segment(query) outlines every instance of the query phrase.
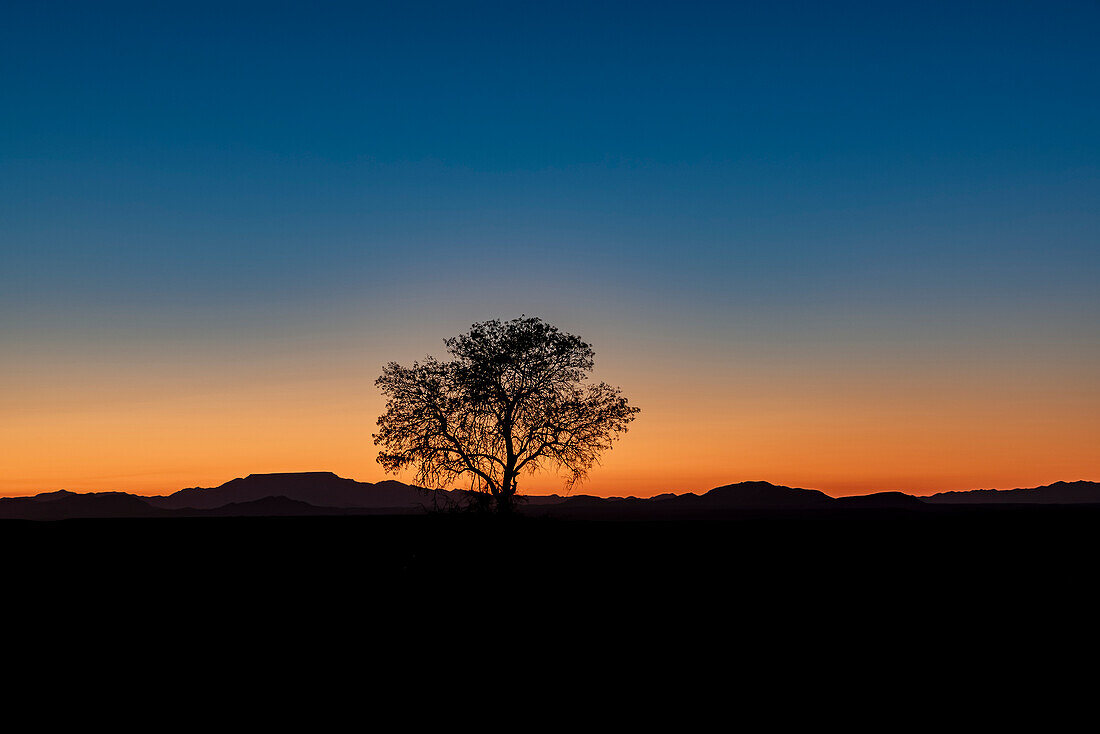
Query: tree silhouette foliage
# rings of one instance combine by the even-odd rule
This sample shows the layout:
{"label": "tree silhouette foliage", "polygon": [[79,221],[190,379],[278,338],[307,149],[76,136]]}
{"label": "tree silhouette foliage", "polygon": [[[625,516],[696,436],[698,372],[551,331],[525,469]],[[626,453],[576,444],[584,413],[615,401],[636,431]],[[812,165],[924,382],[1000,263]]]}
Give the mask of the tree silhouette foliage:
{"label": "tree silhouette foliage", "polygon": [[549,468],[564,473],[568,489],[584,478],[600,456],[627,427],[640,409],[630,406],[617,387],[587,381],[594,366],[594,352],[590,344],[537,318],[523,317],[508,321],[492,320],[474,324],[469,332],[444,341],[452,360],[442,361],[430,356],[408,368],[393,362],[386,365],[376,383],[388,400],[373,441],[381,448],[377,459],[388,473],[415,467],[417,483],[433,488],[444,488],[463,478],[500,511],[514,508],[518,476]]}

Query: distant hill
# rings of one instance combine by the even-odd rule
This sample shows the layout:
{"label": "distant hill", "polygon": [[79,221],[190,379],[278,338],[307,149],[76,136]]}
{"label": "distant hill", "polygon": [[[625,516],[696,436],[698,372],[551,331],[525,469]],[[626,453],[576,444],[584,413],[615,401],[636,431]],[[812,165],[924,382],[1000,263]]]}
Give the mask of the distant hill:
{"label": "distant hill", "polygon": [[984,489],[944,492],[921,498],[926,502],[936,504],[1100,504],[1100,482],[1086,481],[1078,481],[1070,482],[1061,481],[1035,488],[1020,488],[1008,490]]}
{"label": "distant hill", "polygon": [[[319,507],[283,496],[267,497],[246,502],[235,502],[216,508],[193,511],[194,515],[204,517],[260,517],[305,516],[333,514],[339,514],[347,511],[336,508]],[[180,509],[179,514],[193,514]]]}
{"label": "distant hill", "polygon": [[193,488],[181,490],[170,495],[145,498],[149,504],[165,509],[213,509],[233,503],[247,503],[271,497],[283,497],[317,507],[370,509],[418,507],[431,504],[431,492],[396,481],[384,481],[376,483],[363,483],[340,477],[331,472],[252,474],[243,478],[234,479],[215,488]]}
{"label": "distant hill", "polygon": [[0,519],[54,520],[83,518],[153,517],[164,513],[138,497],[120,492],[109,492],[80,494],[62,490],[29,497],[7,498],[0,499]]}
{"label": "distant hill", "polygon": [[836,501],[830,496],[817,490],[790,487],[772,484],[762,481],[748,481],[715,488],[694,500],[695,495],[684,495],[659,502],[675,503],[680,502],[690,502],[697,506],[718,509],[794,509],[822,507]]}
{"label": "distant hill", "polygon": [[537,503],[536,508],[549,510],[560,509],[566,510],[597,509],[608,511],[642,512],[658,514],[663,511],[693,511],[771,509],[810,509],[824,507],[835,501],[832,497],[816,490],[789,487],[761,481],[749,481],[715,488],[701,495],[693,493],[677,494],[666,493],[650,498],[625,497],[604,498],[588,495],[579,495],[562,499],[557,503]]}
{"label": "distant hill", "polygon": [[835,501],[835,506],[845,508],[888,509],[915,509],[928,506],[922,499],[898,491],[889,491],[863,495],[839,497]]}

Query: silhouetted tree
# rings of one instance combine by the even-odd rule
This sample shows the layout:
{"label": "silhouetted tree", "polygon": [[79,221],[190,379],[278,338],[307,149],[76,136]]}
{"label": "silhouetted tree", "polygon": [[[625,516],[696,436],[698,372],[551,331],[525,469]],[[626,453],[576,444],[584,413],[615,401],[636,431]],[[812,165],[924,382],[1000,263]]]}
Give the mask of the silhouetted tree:
{"label": "silhouetted tree", "polygon": [[595,362],[591,345],[537,318],[523,317],[504,322],[492,320],[472,325],[470,332],[444,341],[452,360],[442,362],[431,356],[408,367],[389,362],[375,383],[387,398],[386,411],[378,420],[379,431],[372,438],[381,448],[377,459],[388,473],[415,466],[419,484],[443,489],[465,474],[472,489],[483,494],[488,503],[505,512],[514,508],[518,476],[547,468],[565,472],[568,488],[584,478],[599,456],[628,426],[640,409],[630,406],[617,387],[586,382]]}

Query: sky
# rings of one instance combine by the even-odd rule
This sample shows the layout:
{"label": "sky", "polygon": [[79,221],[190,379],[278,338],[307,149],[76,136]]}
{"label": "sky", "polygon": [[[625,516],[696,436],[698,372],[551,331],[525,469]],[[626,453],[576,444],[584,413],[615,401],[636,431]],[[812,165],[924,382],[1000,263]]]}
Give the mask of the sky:
{"label": "sky", "polygon": [[[326,470],[363,481],[384,479],[370,436],[385,403],[373,384],[384,363],[444,354],[443,340],[484,319],[536,315],[594,344],[598,378],[619,386],[643,412],[578,492],[648,496],[758,479],[844,494],[1019,487],[1100,475],[1100,2],[360,3],[0,3],[0,496],[64,489],[163,493],[261,472]],[[520,492],[559,492],[561,477],[525,477]]]}

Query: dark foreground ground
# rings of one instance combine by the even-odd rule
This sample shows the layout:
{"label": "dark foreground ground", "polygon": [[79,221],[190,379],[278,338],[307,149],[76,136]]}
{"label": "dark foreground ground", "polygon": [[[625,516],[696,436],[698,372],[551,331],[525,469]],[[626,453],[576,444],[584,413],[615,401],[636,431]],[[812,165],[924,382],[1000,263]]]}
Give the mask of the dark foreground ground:
{"label": "dark foreground ground", "polygon": [[140,602],[148,614],[161,605],[203,608],[278,602],[286,607],[346,603],[376,594],[373,606],[417,597],[442,603],[457,594],[570,604],[576,594],[614,607],[651,596],[689,613],[714,614],[707,604],[721,597],[725,609],[783,603],[809,616],[853,604],[869,617],[888,613],[910,625],[958,615],[966,605],[1000,614],[1042,600],[1046,607],[1071,609],[1092,586],[1100,553],[1100,506],[934,508],[918,512],[899,510],[748,511],[711,514],[708,519],[490,518],[471,516],[400,516],[104,519],[0,522],[0,546],[9,590],[26,594],[25,600],[59,600],[69,609]]}
{"label": "dark foreground ground", "polygon": [[[1002,711],[1015,711],[1012,690],[1033,701],[1040,688],[1067,697],[1091,688],[1094,670],[1099,506],[1025,507],[1001,506],[899,511],[738,512],[703,519],[491,518],[464,516],[382,516],[0,521],[0,550],[3,560],[3,642],[9,669],[26,681],[97,680],[151,687],[173,708],[244,691],[264,698],[292,701],[307,684],[354,707],[387,703],[363,692],[377,679],[429,700],[444,688],[461,699],[495,685],[509,701],[521,694],[552,710],[559,702],[596,697],[603,706],[616,705],[616,688],[630,689],[635,713],[677,691],[713,705],[750,705],[763,690],[776,717],[789,707],[818,716],[806,698],[829,689],[832,703],[886,696],[907,717],[930,697],[942,704],[958,695],[980,708],[995,693]],[[127,675],[103,672],[121,664]]]}

